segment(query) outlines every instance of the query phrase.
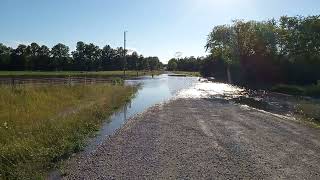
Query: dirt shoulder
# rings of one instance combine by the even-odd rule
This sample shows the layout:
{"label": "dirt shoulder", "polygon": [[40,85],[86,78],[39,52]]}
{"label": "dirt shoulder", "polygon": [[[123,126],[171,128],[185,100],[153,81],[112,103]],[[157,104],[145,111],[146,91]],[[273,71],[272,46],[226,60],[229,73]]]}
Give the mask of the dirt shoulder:
{"label": "dirt shoulder", "polygon": [[194,99],[178,99],[163,105],[153,107],[141,115],[132,119],[119,131],[113,136],[109,138],[95,151],[89,154],[83,154],[72,159],[66,164],[64,179],[201,179],[253,178],[258,179],[262,178],[273,179],[285,178],[290,179],[320,179],[320,130],[260,111],[218,100]]}

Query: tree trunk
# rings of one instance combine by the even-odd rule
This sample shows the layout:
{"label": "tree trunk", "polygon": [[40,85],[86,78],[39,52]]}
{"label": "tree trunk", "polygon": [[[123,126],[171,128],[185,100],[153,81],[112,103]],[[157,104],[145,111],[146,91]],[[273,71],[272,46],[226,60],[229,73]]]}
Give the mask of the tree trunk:
{"label": "tree trunk", "polygon": [[231,84],[232,84],[232,81],[230,69],[230,65],[227,65],[227,73],[228,83]]}

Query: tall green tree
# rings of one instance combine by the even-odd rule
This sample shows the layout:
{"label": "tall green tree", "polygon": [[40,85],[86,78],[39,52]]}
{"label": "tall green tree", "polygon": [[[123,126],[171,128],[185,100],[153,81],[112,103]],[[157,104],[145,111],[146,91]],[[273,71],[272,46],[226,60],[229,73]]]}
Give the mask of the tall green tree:
{"label": "tall green tree", "polygon": [[111,70],[116,69],[114,60],[115,60],[116,55],[116,51],[108,45],[107,45],[103,47],[101,54],[101,58],[100,62],[101,60],[103,70]]}
{"label": "tall green tree", "polygon": [[167,68],[169,71],[176,71],[177,69],[178,64],[177,66],[177,60],[173,58],[174,59],[170,59],[168,63]]}
{"label": "tall green tree", "polygon": [[76,50],[72,52],[73,60],[73,62],[75,69],[82,70],[86,70],[86,59],[85,55],[86,51],[85,53],[86,46],[84,42],[80,41],[78,41],[76,46]]}
{"label": "tall green tree", "polygon": [[40,46],[36,43],[31,43],[28,47],[27,45],[26,54],[27,52],[26,65],[27,70],[35,70],[38,63],[38,61],[40,61],[39,53],[40,49]]}
{"label": "tall green tree", "polygon": [[86,70],[88,71],[97,70],[101,70],[102,66],[101,57],[101,52],[100,48],[92,43],[85,45],[85,60]]}
{"label": "tall green tree", "polygon": [[61,43],[58,44],[52,47],[51,51],[52,59],[52,63],[55,70],[63,70],[67,68],[64,68],[68,65],[69,61],[69,56],[70,58],[69,51],[69,47]]}
{"label": "tall green tree", "polygon": [[10,57],[12,49],[8,47],[1,43],[0,44],[0,69],[2,70],[6,70],[10,69],[11,58]]}
{"label": "tall green tree", "polygon": [[208,38],[206,46],[207,51],[210,51],[214,57],[223,59],[226,63],[228,65],[227,68],[227,75],[229,83],[232,83],[231,75],[230,70],[230,65],[236,63],[239,59],[234,56],[239,51],[236,47],[235,37],[235,33],[234,28],[226,25],[221,25],[223,26],[216,26],[209,35]]}
{"label": "tall green tree", "polygon": [[215,26],[210,33],[205,47],[210,53],[210,57],[214,59],[221,59],[227,66],[226,73],[230,82],[231,73],[236,77],[241,77],[243,82],[249,82],[253,83],[258,82],[270,83],[274,82],[305,83],[315,83],[320,78],[319,67],[319,51],[320,45],[318,40],[320,35],[320,20],[319,16],[300,17],[290,17],[284,16],[278,21],[272,19],[268,21],[233,21],[232,25]]}
{"label": "tall green tree", "polygon": [[27,46],[22,44],[19,44],[17,48],[12,51],[11,56],[11,62],[10,64],[11,68],[9,69],[14,70],[26,70],[25,65],[26,65],[27,51]]}
{"label": "tall green tree", "polygon": [[43,45],[42,45],[39,50],[38,53],[38,60],[35,65],[35,68],[38,70],[51,70],[52,68],[50,62],[51,59],[50,54],[50,50],[47,46]]}

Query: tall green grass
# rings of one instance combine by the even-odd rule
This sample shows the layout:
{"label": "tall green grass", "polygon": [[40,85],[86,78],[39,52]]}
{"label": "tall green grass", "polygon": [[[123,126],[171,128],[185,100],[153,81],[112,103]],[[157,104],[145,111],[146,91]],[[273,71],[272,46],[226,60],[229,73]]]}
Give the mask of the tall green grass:
{"label": "tall green grass", "polygon": [[320,105],[319,103],[303,101],[299,103],[296,108],[298,114],[302,115],[304,118],[304,119],[316,122],[320,125]]}
{"label": "tall green grass", "polygon": [[77,85],[73,86],[63,85],[34,86],[28,85],[13,88],[9,86],[0,86],[0,179],[18,179],[43,178],[48,170],[54,166],[58,161],[81,149],[83,145],[85,138],[94,133],[100,126],[105,119],[116,109],[124,104],[137,90],[133,87],[117,85],[95,84],[93,85]]}

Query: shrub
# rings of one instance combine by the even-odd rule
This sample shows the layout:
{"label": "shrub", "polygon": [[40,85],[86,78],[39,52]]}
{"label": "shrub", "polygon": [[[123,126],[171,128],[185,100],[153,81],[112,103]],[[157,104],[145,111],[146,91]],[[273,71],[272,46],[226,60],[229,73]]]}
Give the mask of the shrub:
{"label": "shrub", "polygon": [[272,91],[293,95],[303,95],[305,94],[305,90],[302,88],[298,86],[290,85],[277,85],[273,87],[272,86]]}
{"label": "shrub", "polygon": [[307,87],[306,87],[305,91],[305,95],[308,96],[316,97],[320,97],[320,84],[316,85],[314,85]]}
{"label": "shrub", "polygon": [[298,113],[303,115],[305,117],[312,120],[316,120],[316,121],[320,122],[320,105],[318,104],[307,102],[301,102],[297,107],[297,109]]}

